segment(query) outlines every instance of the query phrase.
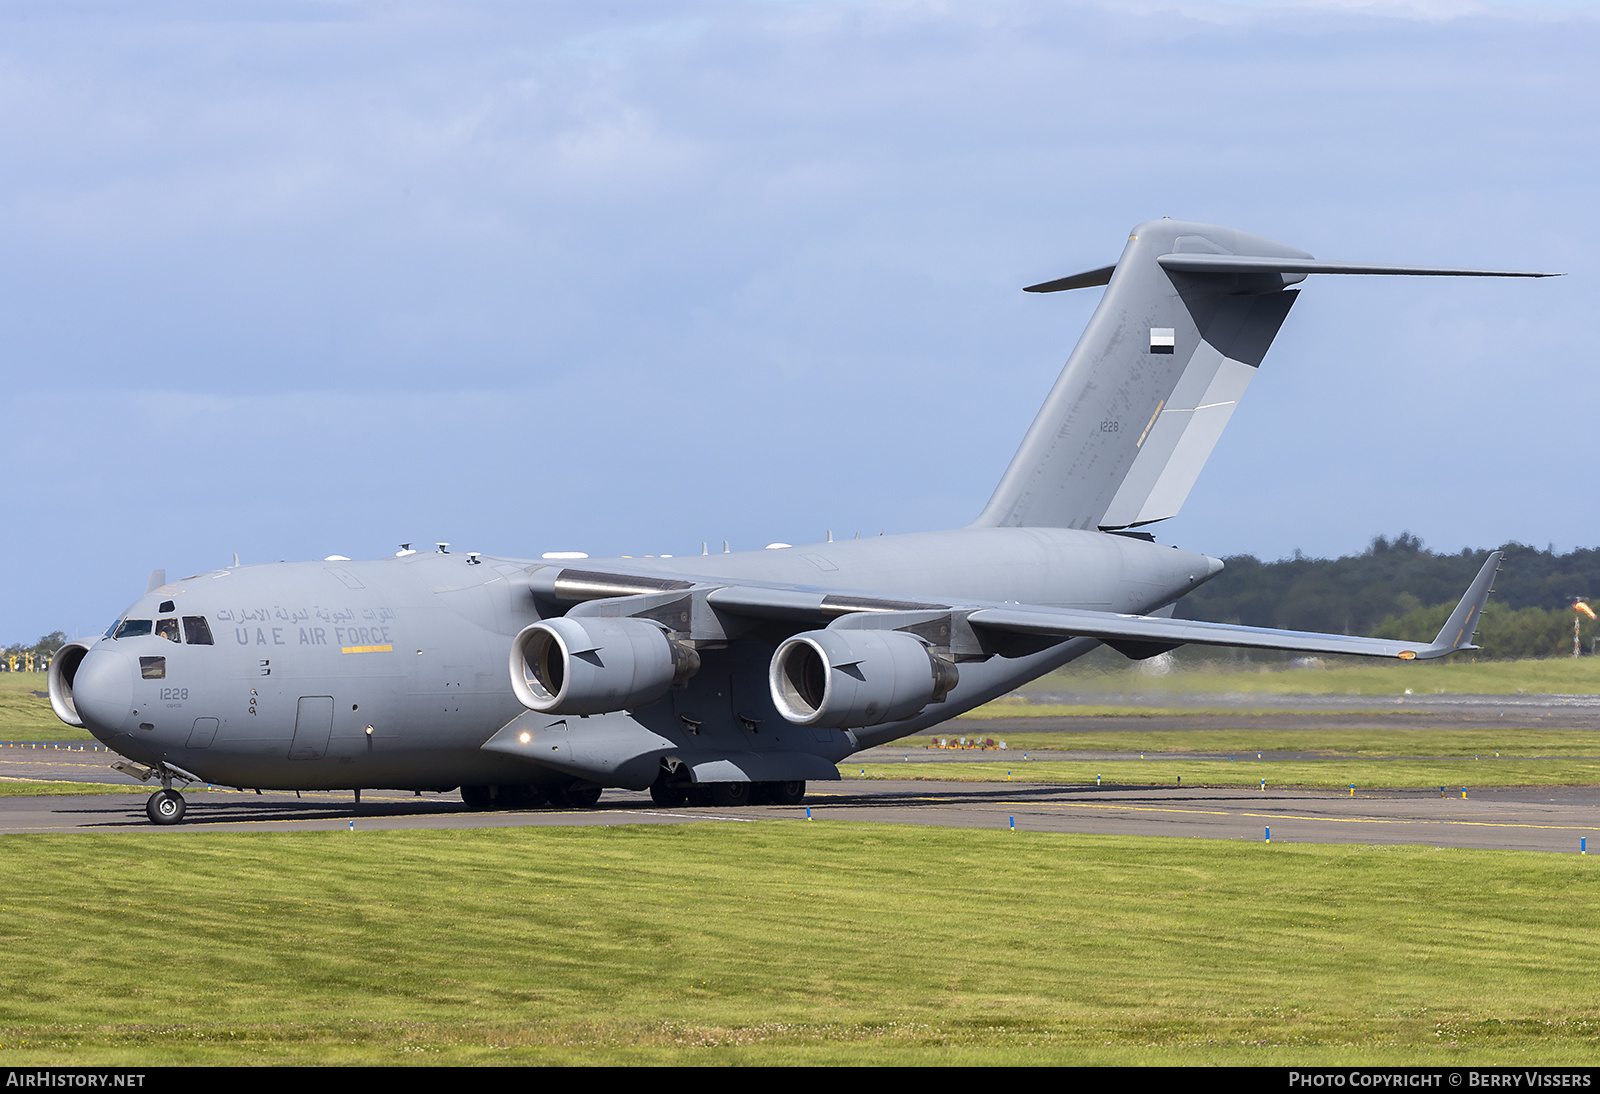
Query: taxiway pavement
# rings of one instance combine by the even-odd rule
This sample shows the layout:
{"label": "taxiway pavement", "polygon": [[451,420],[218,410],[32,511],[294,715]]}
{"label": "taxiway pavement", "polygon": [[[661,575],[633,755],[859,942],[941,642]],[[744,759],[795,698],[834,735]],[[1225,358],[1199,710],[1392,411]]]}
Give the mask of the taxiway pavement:
{"label": "taxiway pavement", "polygon": [[1087,787],[1024,784],[877,780],[814,784],[804,805],[658,808],[646,794],[610,789],[595,808],[473,812],[454,794],[417,797],[405,792],[365,792],[359,807],[348,793],[255,793],[213,790],[188,793],[189,813],[183,825],[158,829],[144,817],[144,792],[0,798],[0,833],[141,831],[157,838],[182,831],[373,830],[689,823],[740,823],[760,820],[881,822],[951,827],[1263,841],[1270,827],[1272,842],[1402,844],[1577,853],[1583,838],[1600,848],[1600,787],[1475,789],[1467,799],[1419,791],[1363,793],[1354,798],[1320,791]]}
{"label": "taxiway pavement", "polygon": [[[1434,790],[1337,792],[1316,790],[1062,785],[885,779],[814,783],[804,806],[658,808],[646,794],[608,789],[596,808],[482,812],[470,810],[455,794],[366,791],[358,808],[349,792],[304,794],[197,789],[186,793],[189,809],[185,823],[169,829],[152,826],[143,811],[150,788],[109,767],[116,755],[75,741],[57,746],[0,747],[0,779],[120,784],[128,793],[0,797],[0,833],[138,830],[158,836],[174,832],[356,829],[459,828],[803,820],[828,820],[901,823],[953,827],[1248,840],[1282,842],[1405,844],[1577,853],[1581,840],[1600,838],[1600,787],[1473,788],[1466,799]],[[1020,730],[1061,733],[1059,747],[1026,752],[1032,760],[1130,758],[1128,754],[1094,749],[1094,734],[1103,730],[1206,728],[1240,724],[1239,715],[1169,715],[1157,718],[1030,718],[961,723],[953,732],[991,736]],[[887,746],[852,757],[859,763],[951,763],[1022,761],[1021,752],[953,751]],[[1316,730],[1345,722],[1416,725],[1415,714],[1318,714],[1247,715],[1251,726]],[[1557,696],[1513,707],[1522,724],[1587,726],[1600,707]],[[1474,697],[1449,697],[1455,709],[1430,711],[1425,723],[1507,724]],[[1301,753],[1281,752],[1263,758],[1301,758]]]}

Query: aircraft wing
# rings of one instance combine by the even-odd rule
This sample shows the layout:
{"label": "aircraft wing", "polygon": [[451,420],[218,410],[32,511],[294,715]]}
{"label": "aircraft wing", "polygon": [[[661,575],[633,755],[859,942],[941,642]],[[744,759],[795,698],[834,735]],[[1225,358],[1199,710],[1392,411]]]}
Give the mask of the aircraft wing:
{"label": "aircraft wing", "polygon": [[1319,653],[1359,655],[1424,660],[1478,647],[1470,644],[1503,555],[1493,552],[1438,636],[1429,644],[1382,639],[1272,629],[1090,611],[1012,607],[979,609],[967,618],[976,627],[1036,635],[1055,635],[1144,642],[1241,647]]}
{"label": "aircraft wing", "polygon": [[602,574],[550,568],[532,580],[533,592],[553,600],[612,602],[611,597],[637,600],[638,611],[600,608],[600,602],[573,614],[645,614],[661,604],[699,592],[709,607],[730,615],[797,623],[833,621],[832,626],[895,626],[902,617],[923,622],[936,616],[959,617],[971,633],[985,631],[1040,636],[1078,637],[1161,646],[1204,645],[1425,660],[1476,647],[1471,642],[1504,557],[1503,552],[1492,552],[1438,635],[1428,643],[1263,628],[1089,610],[1015,604],[944,603],[829,592],[813,588],[781,588],[739,583],[726,585],[623,574]]}
{"label": "aircraft wing", "polygon": [[967,618],[973,626],[1029,634],[1092,637],[1099,639],[1241,647],[1337,654],[1349,654],[1407,659],[1429,659],[1476,647],[1470,644],[1504,555],[1493,551],[1435,640],[1427,645],[1392,640],[1291,631],[1102,612],[1020,607],[985,608],[974,612]]}
{"label": "aircraft wing", "polygon": [[[1201,622],[1153,616],[1009,604],[965,609],[965,621],[975,629],[1044,636],[1082,637],[1173,646],[1189,644],[1425,660],[1476,647],[1471,642],[1504,557],[1502,552],[1492,552],[1442,629],[1431,643],[1424,643]],[[712,591],[708,599],[713,606],[732,613],[774,618],[797,619],[879,612],[913,612],[956,608],[960,606],[828,595],[736,585]]]}

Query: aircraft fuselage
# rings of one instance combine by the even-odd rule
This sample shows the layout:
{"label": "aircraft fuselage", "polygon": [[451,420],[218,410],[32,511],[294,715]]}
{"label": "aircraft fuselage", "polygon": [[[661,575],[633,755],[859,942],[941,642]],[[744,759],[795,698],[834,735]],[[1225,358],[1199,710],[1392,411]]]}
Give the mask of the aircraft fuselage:
{"label": "aircraft fuselage", "polygon": [[[699,668],[685,684],[645,708],[573,718],[539,714],[519,704],[510,684],[511,640],[527,625],[572,607],[536,597],[532,577],[553,564],[436,551],[370,561],[281,563],[214,570],[163,586],[140,597],[71,670],[66,697],[85,726],[112,749],[141,763],[168,765],[217,784],[278,789],[393,788],[446,789],[469,784],[573,784],[649,786],[668,752],[688,762],[730,753],[809,754],[811,778],[858,749],[911,733],[970,709],[1093,648],[1092,639],[1025,640],[993,657],[960,666],[960,681],[947,697],[913,718],[853,731],[792,726],[778,714],[767,686],[767,666],[778,643],[808,624],[742,620],[738,640],[701,648]],[[1220,565],[1200,555],[1121,536],[1061,529],[974,529],[814,544],[786,549],[671,558],[586,559],[583,570],[672,577],[702,585],[755,582],[799,590],[859,590],[923,600],[1008,601],[1142,614],[1170,603],[1211,576]],[[495,751],[483,746],[507,727],[531,734],[540,747]]]}

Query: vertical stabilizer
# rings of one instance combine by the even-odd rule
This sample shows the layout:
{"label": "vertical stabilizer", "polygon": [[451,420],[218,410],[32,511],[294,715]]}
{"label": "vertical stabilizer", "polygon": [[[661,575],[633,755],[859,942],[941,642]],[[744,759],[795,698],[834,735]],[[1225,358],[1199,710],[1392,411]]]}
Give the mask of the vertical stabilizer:
{"label": "vertical stabilizer", "polygon": [[1040,526],[1091,529],[1129,528],[1177,514],[1298,294],[1286,287],[1303,279],[1305,273],[1226,266],[1176,269],[1159,261],[1166,255],[1248,256],[1271,260],[1310,260],[1309,254],[1258,236],[1210,225],[1159,219],[1135,228],[1116,266],[1032,287],[1037,292],[1108,283],[1105,295],[986,508],[975,523],[986,526]]}

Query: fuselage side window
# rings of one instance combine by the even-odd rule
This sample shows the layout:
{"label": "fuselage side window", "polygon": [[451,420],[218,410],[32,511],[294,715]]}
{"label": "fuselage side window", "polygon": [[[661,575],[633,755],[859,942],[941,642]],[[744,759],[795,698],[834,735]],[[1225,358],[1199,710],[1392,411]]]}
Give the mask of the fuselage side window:
{"label": "fuselage side window", "polygon": [[125,619],[118,625],[114,638],[119,639],[135,637],[148,636],[152,633],[152,621],[147,619],[143,620]]}
{"label": "fuselage side window", "polygon": [[165,638],[174,643],[180,643],[179,623],[176,617],[155,620],[154,634],[158,637]]}
{"label": "fuselage side window", "polygon": [[206,618],[198,616],[182,618],[188,644],[195,645],[213,645],[213,637]]}

